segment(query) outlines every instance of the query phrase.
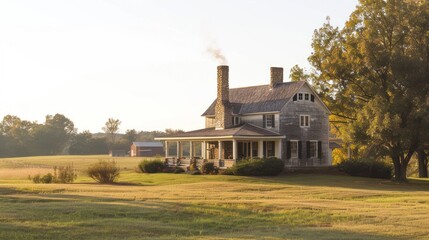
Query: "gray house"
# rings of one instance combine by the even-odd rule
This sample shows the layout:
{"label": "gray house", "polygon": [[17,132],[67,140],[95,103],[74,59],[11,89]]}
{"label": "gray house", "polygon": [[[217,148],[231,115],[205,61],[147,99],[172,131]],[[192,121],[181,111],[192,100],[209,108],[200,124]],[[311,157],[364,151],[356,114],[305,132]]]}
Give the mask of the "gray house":
{"label": "gray house", "polygon": [[190,158],[205,159],[212,161],[217,165],[227,167],[231,166],[238,160],[246,158],[263,157],[275,157],[285,159],[285,167],[326,166],[331,165],[331,150],[329,146],[329,123],[328,119],[330,111],[307,82],[303,81],[293,82],[283,82],[283,68],[271,68],[270,82],[266,85],[229,89],[229,66],[217,66],[217,98],[202,115],[205,119],[205,128],[156,139],[164,141],[166,158],[179,159],[186,164]]}

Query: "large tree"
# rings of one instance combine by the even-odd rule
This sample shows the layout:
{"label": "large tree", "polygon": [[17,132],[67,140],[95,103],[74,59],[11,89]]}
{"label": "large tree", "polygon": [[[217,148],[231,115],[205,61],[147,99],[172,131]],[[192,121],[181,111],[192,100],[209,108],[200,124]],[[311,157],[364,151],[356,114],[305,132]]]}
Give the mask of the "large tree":
{"label": "large tree", "polygon": [[61,114],[57,114],[53,115],[47,115],[45,119],[45,123],[37,125],[34,129],[33,134],[34,145],[36,146],[34,153],[38,155],[54,155],[59,154],[66,153],[66,149],[69,145],[72,138],[76,131],[74,127],[74,123],[68,118]]}
{"label": "large tree", "polygon": [[405,182],[407,166],[412,156],[421,144],[427,141],[427,135],[422,134],[427,124],[428,108],[427,100],[429,84],[429,5],[427,1],[385,0],[360,0],[359,4],[346,23],[343,29],[334,28],[327,22],[314,33],[312,46],[314,50],[309,60],[314,68],[314,84],[332,111],[333,115],[332,120],[339,123],[345,142],[357,144],[361,153],[376,157],[390,157],[393,162],[396,180]]}

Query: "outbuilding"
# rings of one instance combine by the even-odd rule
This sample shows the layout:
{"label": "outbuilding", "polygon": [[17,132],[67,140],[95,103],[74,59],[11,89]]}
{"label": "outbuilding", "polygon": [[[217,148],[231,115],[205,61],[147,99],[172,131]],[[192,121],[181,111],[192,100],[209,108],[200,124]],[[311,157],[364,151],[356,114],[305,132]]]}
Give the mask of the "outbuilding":
{"label": "outbuilding", "polygon": [[132,146],[131,144],[130,156],[135,157],[153,157],[157,155],[164,155],[163,143],[159,142],[133,142]]}

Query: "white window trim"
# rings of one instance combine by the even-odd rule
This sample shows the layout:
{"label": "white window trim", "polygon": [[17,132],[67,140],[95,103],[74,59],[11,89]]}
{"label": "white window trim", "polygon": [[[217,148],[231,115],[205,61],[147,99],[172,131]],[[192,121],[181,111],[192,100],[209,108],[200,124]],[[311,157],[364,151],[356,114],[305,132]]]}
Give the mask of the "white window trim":
{"label": "white window trim", "polygon": [[[315,143],[315,156],[311,157],[312,158],[316,158],[317,160],[318,156],[318,140],[310,140],[310,143]],[[310,152],[311,154],[311,151]]]}
{"label": "white window trim", "polygon": [[[310,126],[310,122],[311,120],[310,115],[299,115],[299,124],[301,128],[309,128]],[[304,117],[304,119],[303,123],[305,124],[305,117],[308,117],[308,126],[303,125],[301,121],[302,117]]]}
{"label": "white window trim", "polygon": [[[297,101],[303,101],[310,102],[311,100],[311,95],[313,94],[306,92],[298,92],[297,95]],[[305,96],[308,96],[308,99],[305,99]],[[301,100],[299,96],[300,96],[301,94],[302,98]]]}
{"label": "white window trim", "polygon": [[299,154],[299,148],[298,150],[299,146],[299,143],[298,145],[299,140],[290,140],[291,148],[292,149],[292,143],[296,143],[296,153],[295,151],[296,156],[293,156],[292,152],[293,153],[291,150],[291,155],[290,153],[291,159],[293,159],[298,158]]}
{"label": "white window trim", "polygon": [[[265,114],[265,127],[268,128],[276,128],[272,126],[274,125],[272,124],[274,124],[275,127],[275,118],[276,120],[275,114]],[[271,124],[269,127],[268,122],[268,116],[272,116]]]}
{"label": "white window trim", "polygon": [[242,124],[241,123],[241,118],[238,116],[233,116],[233,124],[234,126]]}
{"label": "white window trim", "polygon": [[[304,96],[304,101],[311,101],[311,98],[309,93],[305,93]],[[308,99],[305,98],[308,97]]]}

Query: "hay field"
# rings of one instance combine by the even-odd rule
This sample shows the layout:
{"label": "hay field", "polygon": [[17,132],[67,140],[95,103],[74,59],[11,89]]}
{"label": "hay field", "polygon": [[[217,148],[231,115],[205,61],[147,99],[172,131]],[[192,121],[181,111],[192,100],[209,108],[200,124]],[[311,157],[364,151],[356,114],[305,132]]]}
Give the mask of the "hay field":
{"label": "hay field", "polygon": [[[139,160],[123,159],[120,183],[113,185],[98,185],[85,176],[80,176],[75,184],[33,184],[29,180],[12,177],[0,180],[0,239],[429,239],[429,181],[412,180],[407,184],[398,184],[384,180],[337,176],[306,174],[286,175],[262,178],[227,176],[196,176],[184,174],[141,174],[132,170]],[[13,159],[12,163],[0,163],[0,173],[2,168],[18,168],[16,164],[48,166],[66,162],[67,157],[58,157],[58,162],[52,157],[41,159],[37,158]],[[90,161],[97,162],[97,157],[80,156],[81,162],[75,160],[74,164],[84,164],[78,168],[84,170]]]}

